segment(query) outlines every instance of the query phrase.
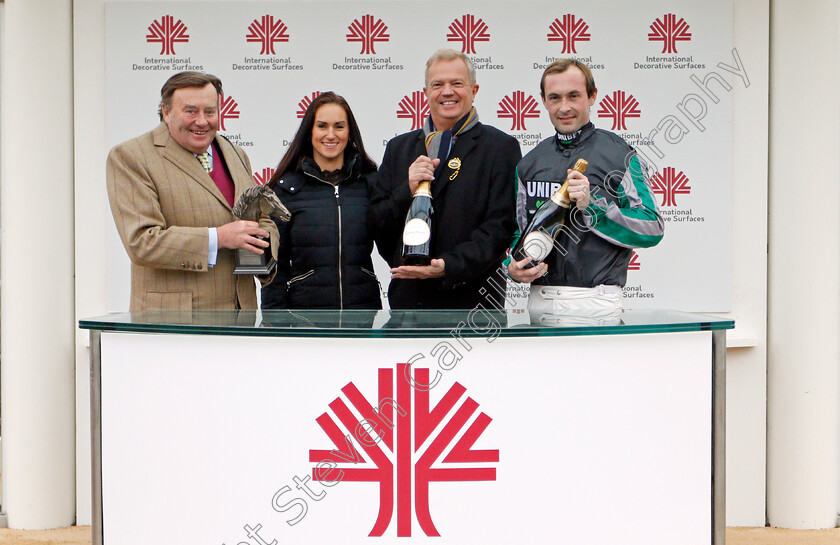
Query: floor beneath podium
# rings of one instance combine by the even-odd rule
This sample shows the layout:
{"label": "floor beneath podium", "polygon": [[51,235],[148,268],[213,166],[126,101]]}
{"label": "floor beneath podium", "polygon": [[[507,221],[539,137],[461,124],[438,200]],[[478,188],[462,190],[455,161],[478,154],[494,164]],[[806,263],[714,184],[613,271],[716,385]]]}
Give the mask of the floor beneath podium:
{"label": "floor beneath podium", "polygon": [[[752,528],[728,527],[726,533],[726,545],[840,545],[840,528],[827,530],[787,530],[771,528]],[[28,531],[0,529],[0,545],[91,545],[91,527],[72,527],[54,530],[40,531],[33,530]]]}

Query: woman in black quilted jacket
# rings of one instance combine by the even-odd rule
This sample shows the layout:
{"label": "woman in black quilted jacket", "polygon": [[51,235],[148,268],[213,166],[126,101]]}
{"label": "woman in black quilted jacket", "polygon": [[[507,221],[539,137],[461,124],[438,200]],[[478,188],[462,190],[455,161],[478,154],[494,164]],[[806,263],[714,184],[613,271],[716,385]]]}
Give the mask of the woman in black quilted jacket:
{"label": "woman in black quilted jacket", "polygon": [[374,272],[371,258],[373,239],[367,224],[369,189],[377,170],[375,163],[365,152],[358,126],[351,110],[344,98],[332,92],[321,94],[311,103],[289,148],[268,183],[292,214],[290,222],[277,224],[280,235],[277,273],[272,283],[262,289],[262,309],[381,309],[380,288]]}

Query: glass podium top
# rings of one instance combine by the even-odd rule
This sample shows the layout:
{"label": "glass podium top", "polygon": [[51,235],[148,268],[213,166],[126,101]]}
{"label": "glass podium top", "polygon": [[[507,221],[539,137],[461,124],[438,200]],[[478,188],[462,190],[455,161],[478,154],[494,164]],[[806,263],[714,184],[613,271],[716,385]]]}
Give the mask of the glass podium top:
{"label": "glass podium top", "polygon": [[240,310],[190,311],[164,310],[135,313],[120,313],[80,320],[79,325],[82,329],[115,332],[212,335],[294,337],[413,338],[449,336],[482,337],[492,336],[513,337],[604,335],[724,330],[734,328],[734,321],[713,316],[667,310],[628,310],[615,317],[599,317],[565,314],[533,314],[524,309],[497,311],[475,309],[471,311],[430,310],[330,311]]}

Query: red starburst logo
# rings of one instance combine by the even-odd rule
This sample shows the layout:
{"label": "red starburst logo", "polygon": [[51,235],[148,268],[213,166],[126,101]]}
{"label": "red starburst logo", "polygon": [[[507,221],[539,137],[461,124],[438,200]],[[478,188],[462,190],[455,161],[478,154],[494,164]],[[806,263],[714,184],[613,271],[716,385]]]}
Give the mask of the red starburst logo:
{"label": "red starburst logo", "polygon": [[640,270],[641,265],[638,254],[634,251],[632,251],[631,258],[628,265],[628,270]]}
{"label": "red starburst logo", "polygon": [[246,37],[247,42],[257,42],[261,43],[260,55],[269,54],[276,54],[274,44],[278,42],[289,42],[289,36],[286,32],[288,29],[281,19],[275,19],[270,15],[264,15],[259,19],[255,19],[248,28],[248,33]]}
{"label": "red starburst logo", "polygon": [[583,19],[577,19],[573,14],[565,14],[562,20],[556,18],[549,27],[550,32],[547,34],[548,42],[559,41],[563,42],[563,46],[562,53],[577,53],[576,46],[576,42],[581,41],[590,41],[590,37],[588,24]]}
{"label": "red starburst logo", "polygon": [[308,96],[304,96],[298,104],[297,118],[302,119],[305,115],[308,108],[312,103],[323,92],[319,91],[315,91]]}
{"label": "red starburst logo", "polygon": [[647,35],[650,42],[660,41],[664,43],[662,53],[677,53],[676,42],[681,41],[690,41],[692,35],[689,31],[690,27],[686,21],[682,18],[676,20],[676,15],[668,13],[661,18],[656,19],[650,26],[651,32]]}
{"label": "red starburst logo", "polygon": [[176,23],[171,15],[165,15],[159,21],[155,20],[148,28],[149,33],[146,37],[147,43],[161,43],[161,55],[175,55],[174,46],[175,43],[187,43],[190,35],[186,34],[188,29],[180,19]]}
{"label": "red starburst logo", "polygon": [[665,167],[662,173],[657,172],[651,179],[654,193],[662,195],[662,201],[661,206],[677,206],[676,199],[676,195],[683,194],[690,194],[691,187],[688,185],[689,179],[681,170],[678,174],[673,167]]}
{"label": "red starburst logo", "polygon": [[510,130],[525,130],[525,118],[539,118],[539,110],[537,101],[530,95],[526,96],[523,91],[514,91],[511,95],[507,95],[500,101],[497,113],[499,119],[508,118],[512,119],[512,125]]}
{"label": "red starburst logo", "polygon": [[230,96],[226,97],[221,94],[220,101],[220,105],[221,105],[219,113],[220,123],[220,128],[223,132],[226,130],[225,125],[225,119],[239,119],[240,113],[237,108],[238,106],[237,102]]}
{"label": "red starburst logo", "polygon": [[405,95],[398,105],[397,116],[398,119],[407,118],[412,120],[412,131],[422,127],[423,121],[430,111],[427,99],[425,95],[422,91],[416,91],[409,95]]}
{"label": "red starburst logo", "polygon": [[638,101],[632,95],[626,94],[624,91],[618,90],[607,96],[600,102],[600,108],[598,112],[599,117],[613,118],[612,130],[627,130],[625,120],[628,118],[639,118],[641,114]]}
{"label": "red starburst logo", "polygon": [[257,185],[262,185],[267,184],[274,172],[274,168],[266,167],[259,172],[253,173],[253,179]]}
{"label": "red starburst logo", "polygon": [[[325,470],[320,464],[311,471],[315,481],[336,482],[336,473],[343,482],[379,482],[379,513],[369,536],[381,537],[392,522],[396,498],[397,537],[411,537],[412,507],[420,527],[427,536],[440,536],[432,520],[429,501],[429,483],[436,482],[496,481],[496,467],[453,467],[449,464],[490,464],[499,462],[499,450],[473,450],[473,446],[493,420],[482,412],[468,425],[480,405],[470,397],[461,401],[466,389],[456,382],[434,407],[430,407],[429,391],[420,387],[429,384],[429,369],[417,369],[412,380],[410,364],[396,364],[396,401],[394,397],[394,369],[378,369],[378,399],[374,408],[351,381],[341,390],[364,421],[359,421],[340,397],[328,405],[345,429],[354,434],[361,446],[362,452],[357,451],[350,434],[343,434],[333,417],[325,412],[315,420],[337,448],[332,450],[309,450],[309,462],[333,462],[335,466]],[[360,464],[372,464],[375,468],[365,469],[351,467]]]}
{"label": "red starburst logo", "polygon": [[348,28],[349,32],[346,36],[348,42],[361,42],[362,46],[360,54],[375,54],[374,46],[376,42],[388,42],[390,37],[387,33],[388,28],[381,19],[375,19],[371,14],[366,14],[360,19],[355,19]]}
{"label": "red starburst logo", "polygon": [[490,38],[487,25],[480,18],[476,19],[472,14],[462,15],[461,20],[455,19],[448,28],[447,40],[451,42],[462,41],[462,52],[466,54],[476,54],[475,45],[476,42],[487,42]]}

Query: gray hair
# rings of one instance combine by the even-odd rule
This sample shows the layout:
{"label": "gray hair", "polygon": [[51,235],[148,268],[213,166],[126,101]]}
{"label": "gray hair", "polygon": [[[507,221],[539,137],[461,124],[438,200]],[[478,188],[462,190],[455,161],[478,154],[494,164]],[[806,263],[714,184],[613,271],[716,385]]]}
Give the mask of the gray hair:
{"label": "gray hair", "polygon": [[470,82],[471,86],[476,84],[476,73],[474,65],[469,57],[463,53],[452,49],[443,48],[435,52],[428,60],[426,64],[425,77],[426,84],[428,84],[429,74],[429,70],[432,65],[439,61],[445,61],[459,59],[463,61],[468,70]]}

